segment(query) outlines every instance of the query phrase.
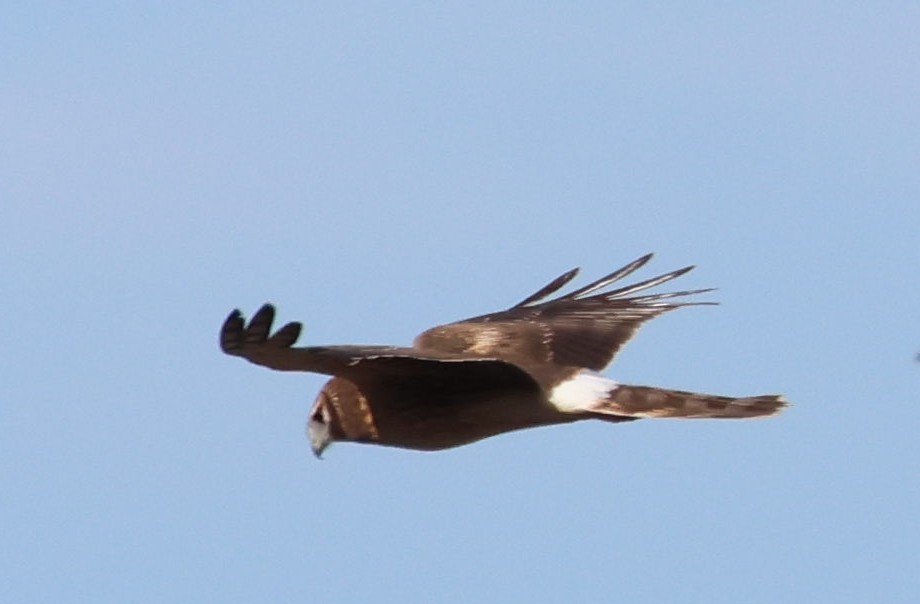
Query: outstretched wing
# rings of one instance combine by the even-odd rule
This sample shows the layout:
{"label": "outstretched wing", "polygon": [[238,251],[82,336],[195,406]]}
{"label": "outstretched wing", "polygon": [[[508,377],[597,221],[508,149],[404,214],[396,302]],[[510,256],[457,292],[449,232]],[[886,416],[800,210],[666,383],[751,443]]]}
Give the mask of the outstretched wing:
{"label": "outstretched wing", "polygon": [[255,364],[277,370],[312,372],[343,377],[353,380],[410,380],[449,387],[473,387],[487,389],[520,388],[536,388],[536,384],[529,375],[511,363],[492,358],[471,358],[467,355],[434,350],[422,351],[413,348],[389,346],[320,346],[294,347],[302,329],[300,322],[287,323],[272,334],[275,309],[271,304],[264,304],[247,324],[239,310],[233,310],[225,321],[220,332],[220,346],[225,353],[243,358]]}
{"label": "outstretched wing", "polygon": [[429,329],[416,338],[414,346],[425,353],[434,352],[476,355],[503,359],[526,368],[553,365],[560,367],[578,367],[599,370],[604,368],[644,322],[670,310],[689,305],[714,304],[709,302],[674,301],[675,298],[712,291],[712,288],[653,294],[636,294],[674,279],[692,270],[690,266],[605,293],[596,293],[636,271],[651,259],[652,254],[648,254],[598,280],[572,292],[547,301],[540,302],[568,283],[577,274],[577,269],[567,272],[509,309]]}

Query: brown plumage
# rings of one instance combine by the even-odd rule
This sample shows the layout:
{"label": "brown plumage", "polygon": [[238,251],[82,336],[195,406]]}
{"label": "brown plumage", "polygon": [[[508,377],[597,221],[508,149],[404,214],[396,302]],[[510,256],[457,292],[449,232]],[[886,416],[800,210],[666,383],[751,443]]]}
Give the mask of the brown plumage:
{"label": "brown plumage", "polygon": [[674,300],[711,289],[635,295],[691,271],[688,267],[605,293],[598,293],[648,263],[651,253],[574,292],[543,302],[575,277],[578,269],[567,272],[507,310],[435,327],[420,334],[411,347],[379,346],[319,346],[293,347],[301,332],[301,323],[292,322],[271,333],[275,309],[266,303],[247,324],[238,309],[232,312],[223,325],[219,339],[224,352],[272,369],[321,373],[334,376],[325,384],[314,405],[308,425],[313,450],[318,456],[331,441],[351,441],[425,450],[450,448],[513,430],[590,419],[619,422],[648,417],[709,418],[741,418],[770,416],[786,405],[779,395],[735,398],[620,384],[594,373],[606,367],[620,348],[645,321],[678,307],[712,303]]}

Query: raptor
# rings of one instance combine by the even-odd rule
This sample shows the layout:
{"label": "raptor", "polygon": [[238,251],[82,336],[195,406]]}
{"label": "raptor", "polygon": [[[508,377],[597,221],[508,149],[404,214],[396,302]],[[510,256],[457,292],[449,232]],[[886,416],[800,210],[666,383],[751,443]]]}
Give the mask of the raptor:
{"label": "raptor", "polygon": [[750,418],[774,415],[787,405],[780,395],[730,397],[619,383],[599,373],[645,321],[684,306],[713,304],[686,299],[711,288],[651,294],[649,290],[691,271],[690,266],[615,289],[609,288],[646,264],[653,257],[650,253],[592,283],[548,300],[575,277],[579,269],[570,270],[508,309],[439,326],[423,331],[409,347],[353,345],[295,346],[303,326],[293,321],[272,332],[275,308],[265,303],[247,323],[238,309],[226,318],[220,333],[220,347],[226,353],[275,370],[319,373],[333,376],[321,389],[310,414],[307,431],[317,457],[335,440],[426,450],[443,450],[515,430],[592,419],[615,423],[645,418]]}

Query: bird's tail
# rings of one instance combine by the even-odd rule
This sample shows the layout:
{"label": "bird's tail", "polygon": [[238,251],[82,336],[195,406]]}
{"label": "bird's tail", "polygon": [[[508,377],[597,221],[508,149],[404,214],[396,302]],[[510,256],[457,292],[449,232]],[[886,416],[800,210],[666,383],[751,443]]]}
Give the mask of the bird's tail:
{"label": "bird's tail", "polygon": [[737,398],[642,386],[621,385],[610,390],[605,401],[592,405],[591,412],[601,419],[609,415],[636,418],[750,418],[771,416],[780,412],[787,404],[780,395],[766,395]]}

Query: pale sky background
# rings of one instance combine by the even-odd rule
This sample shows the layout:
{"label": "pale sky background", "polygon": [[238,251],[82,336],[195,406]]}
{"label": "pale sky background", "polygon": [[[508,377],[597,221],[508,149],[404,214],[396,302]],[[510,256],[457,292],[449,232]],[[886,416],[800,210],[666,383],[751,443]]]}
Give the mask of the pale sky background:
{"label": "pale sky background", "polygon": [[[915,602],[920,588],[920,444],[920,68],[920,7],[915,3],[615,3],[184,3],[39,2],[7,5],[0,19],[0,291],[5,316],[0,362],[0,602]],[[648,420],[625,425],[587,423],[519,432],[439,454],[340,444],[315,461],[304,434],[304,421],[323,376],[274,373],[219,353],[216,333],[227,312],[275,302],[282,320],[303,320],[307,343],[405,343],[427,326],[504,308],[572,266],[583,266],[581,285],[651,250],[658,255],[639,278],[696,263],[677,288],[716,286],[720,306],[683,309],[648,324],[606,373],[617,380],[736,395],[783,392],[795,406],[776,419],[742,422]]]}

